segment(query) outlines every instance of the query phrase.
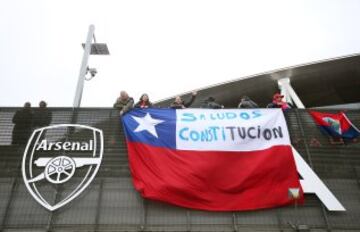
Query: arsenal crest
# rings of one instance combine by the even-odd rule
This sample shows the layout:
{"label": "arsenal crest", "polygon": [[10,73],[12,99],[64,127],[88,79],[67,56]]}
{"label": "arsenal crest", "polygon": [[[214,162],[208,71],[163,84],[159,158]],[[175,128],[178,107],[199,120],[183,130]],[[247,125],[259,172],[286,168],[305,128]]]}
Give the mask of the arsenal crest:
{"label": "arsenal crest", "polygon": [[[22,165],[22,173],[25,184],[28,190],[35,200],[50,211],[56,210],[70,202],[83,192],[96,175],[99,169],[103,155],[103,134],[101,130],[93,127],[75,124],[61,124],[41,128],[34,130],[25,150]],[[60,189],[62,194],[56,194]]]}

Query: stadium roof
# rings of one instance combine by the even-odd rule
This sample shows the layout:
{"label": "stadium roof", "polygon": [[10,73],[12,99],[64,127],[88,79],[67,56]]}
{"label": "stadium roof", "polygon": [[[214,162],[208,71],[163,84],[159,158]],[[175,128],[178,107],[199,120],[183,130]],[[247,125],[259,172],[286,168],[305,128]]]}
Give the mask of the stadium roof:
{"label": "stadium roof", "polygon": [[[203,100],[210,96],[215,97],[216,101],[228,107],[236,107],[240,100],[241,96],[246,95],[258,103],[260,107],[265,107],[271,101],[273,93],[278,91],[278,87],[277,80],[288,77],[292,86],[306,107],[312,107],[360,102],[360,54],[354,54],[348,56],[319,61],[267,72],[251,76],[244,77],[234,80],[203,88],[198,90],[198,96],[193,105],[195,107],[200,105]],[[173,101],[173,97],[158,102],[157,104],[161,106],[167,106]]]}

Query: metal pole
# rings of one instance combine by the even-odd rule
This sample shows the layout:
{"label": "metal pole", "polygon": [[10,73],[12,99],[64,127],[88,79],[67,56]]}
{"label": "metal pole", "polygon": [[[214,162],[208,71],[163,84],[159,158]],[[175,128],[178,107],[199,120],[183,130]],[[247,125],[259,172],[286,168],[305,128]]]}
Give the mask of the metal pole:
{"label": "metal pole", "polygon": [[80,69],[79,78],[77,84],[74,100],[73,105],[74,109],[80,107],[82,95],[84,84],[85,76],[87,71],[88,63],[89,55],[90,57],[92,39],[94,38],[94,32],[95,28],[94,25],[90,25],[89,28],[87,38],[85,45],[84,50],[82,61]]}
{"label": "metal pole", "polygon": [[186,231],[189,232],[191,231],[191,220],[190,211],[188,210],[186,210]]}
{"label": "metal pole", "polygon": [[237,216],[236,212],[233,212],[232,215],[233,230],[234,232],[238,232],[237,221]]}
{"label": "metal pole", "polygon": [[285,231],[283,230],[283,226],[281,218],[281,216],[279,208],[277,208],[276,211],[276,216],[278,225],[280,232],[281,232]]}
{"label": "metal pole", "polygon": [[15,196],[15,190],[17,186],[17,177],[15,177],[12,182],[11,186],[10,195],[9,193],[9,198],[5,206],[4,214],[2,220],[1,219],[0,230],[1,232],[5,230],[5,225],[7,222],[9,215],[10,208],[13,201],[13,199]]}
{"label": "metal pole", "polygon": [[[46,229],[47,232],[51,232],[52,230],[52,229],[54,222],[54,217],[56,216],[54,211],[51,211],[49,216],[47,224]],[[56,192],[54,194],[54,202],[57,202],[57,198],[58,200],[60,193],[60,189],[59,191],[60,187],[58,186],[55,187]]]}
{"label": "metal pole", "polygon": [[97,206],[95,210],[96,210],[95,223],[95,227],[94,231],[96,232],[99,231],[100,214],[101,206],[102,206],[101,202],[102,204],[103,192],[103,187],[104,189],[103,184],[104,186],[103,181],[103,179],[100,179],[99,191],[98,196],[97,202]]}
{"label": "metal pole", "polygon": [[145,199],[143,197],[142,200],[142,208],[143,212],[142,217],[142,221],[140,227],[140,231],[144,231],[146,230],[147,222],[147,203]]}

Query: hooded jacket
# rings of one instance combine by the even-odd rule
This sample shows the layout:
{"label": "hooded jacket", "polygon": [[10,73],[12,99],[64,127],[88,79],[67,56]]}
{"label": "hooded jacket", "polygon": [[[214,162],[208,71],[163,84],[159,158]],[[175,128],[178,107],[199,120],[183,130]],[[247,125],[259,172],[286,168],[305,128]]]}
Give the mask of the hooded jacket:
{"label": "hooded jacket", "polygon": [[123,113],[124,113],[128,111],[133,107],[134,103],[134,99],[131,97],[129,97],[125,100],[124,100],[119,97],[114,104],[113,107],[119,110],[120,112],[122,109]]}

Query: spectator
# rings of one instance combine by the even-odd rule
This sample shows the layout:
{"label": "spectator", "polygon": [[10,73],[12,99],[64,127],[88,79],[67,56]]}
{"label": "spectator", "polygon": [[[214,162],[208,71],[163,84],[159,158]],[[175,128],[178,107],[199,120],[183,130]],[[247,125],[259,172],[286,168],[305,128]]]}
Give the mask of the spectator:
{"label": "spectator", "polygon": [[211,96],[204,100],[204,101],[201,106],[201,108],[214,109],[219,109],[224,108],[223,106],[215,102],[215,98]]}
{"label": "spectator", "polygon": [[239,102],[238,108],[259,108],[258,105],[247,96],[243,96],[241,99],[240,104]]}
{"label": "spectator", "polygon": [[284,96],[279,93],[275,93],[273,96],[273,101],[267,105],[267,108],[280,108],[285,111],[286,110],[291,108],[289,104],[287,102],[283,101]]}
{"label": "spectator", "polygon": [[191,106],[191,105],[194,101],[196,97],[197,93],[198,92],[192,92],[191,98],[190,101],[186,102],[179,96],[176,97],[173,103],[171,103],[170,108],[177,109],[184,109],[190,106]]}
{"label": "spectator", "polygon": [[32,126],[33,114],[31,108],[31,104],[28,102],[26,102],[23,108],[18,110],[17,110],[12,119],[12,121],[15,125],[12,134],[12,144],[15,145],[22,145],[26,143],[30,135],[32,130]]}
{"label": "spectator", "polygon": [[47,103],[44,101],[40,101],[39,104],[39,108],[35,110],[33,117],[33,128],[37,128],[44,127],[49,125],[52,119],[52,113],[47,107]]}
{"label": "spectator", "polygon": [[119,96],[114,104],[114,108],[118,109],[119,111],[120,116],[121,116],[127,112],[131,109],[133,108],[134,100],[131,96],[130,98],[128,94],[126,91],[121,91],[120,94],[120,98]]}
{"label": "spectator", "polygon": [[143,94],[140,98],[138,102],[136,103],[134,107],[137,108],[147,108],[152,107],[152,103],[151,103],[147,94]]}

